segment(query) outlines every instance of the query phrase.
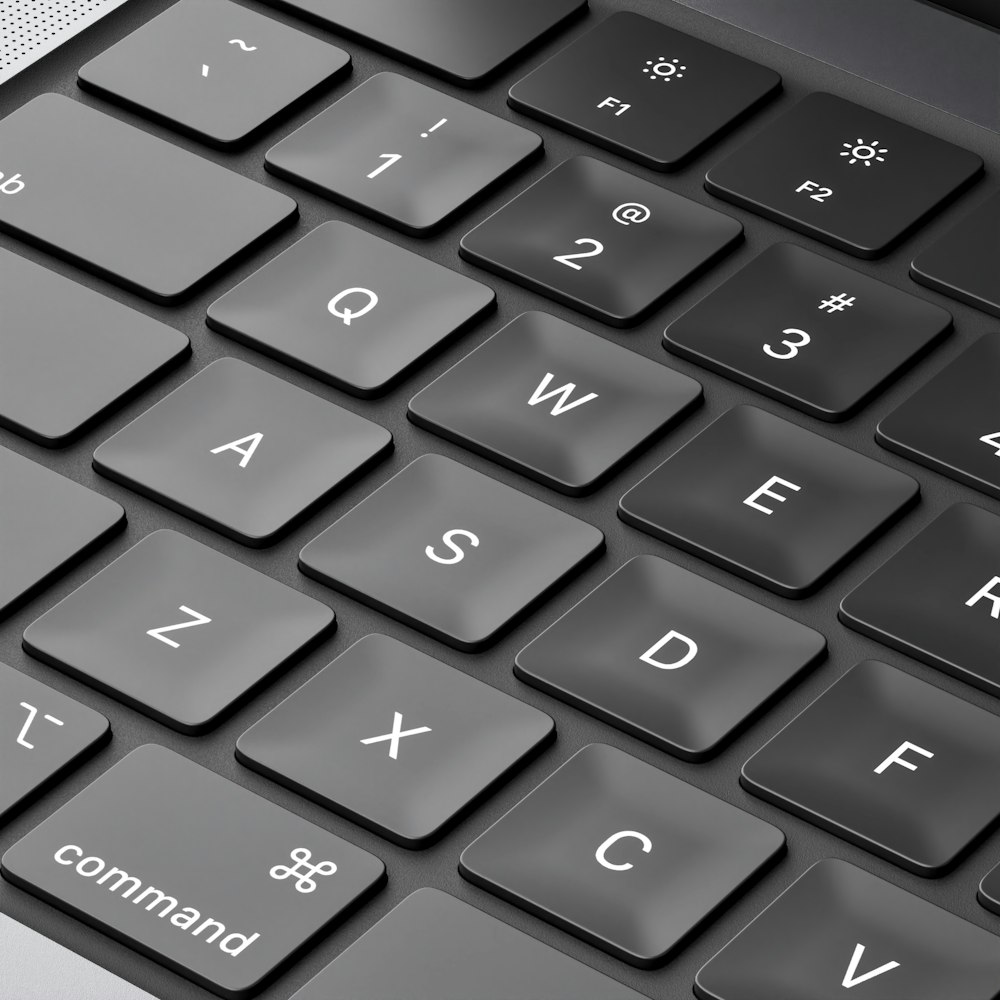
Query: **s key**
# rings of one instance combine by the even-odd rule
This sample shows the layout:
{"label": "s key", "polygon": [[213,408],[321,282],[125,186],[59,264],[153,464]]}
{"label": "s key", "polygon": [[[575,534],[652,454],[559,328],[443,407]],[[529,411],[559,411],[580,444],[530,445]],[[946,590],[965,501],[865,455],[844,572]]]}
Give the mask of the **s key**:
{"label": "s key", "polygon": [[184,298],[232,259],[249,250],[298,214],[294,200],[59,94],[43,94],[0,121],[0,229],[46,249],[154,301],[171,304]]}

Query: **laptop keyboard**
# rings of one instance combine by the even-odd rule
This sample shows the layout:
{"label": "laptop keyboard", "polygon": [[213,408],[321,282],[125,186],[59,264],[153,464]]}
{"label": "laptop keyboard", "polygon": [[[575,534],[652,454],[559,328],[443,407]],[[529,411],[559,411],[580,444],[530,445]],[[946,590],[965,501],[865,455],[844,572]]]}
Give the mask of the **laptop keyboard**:
{"label": "laptop keyboard", "polygon": [[0,634],[0,1000],[125,997],[398,1000],[998,1000],[1000,992],[998,632],[1000,628],[1000,350],[995,345],[997,196],[982,175],[1000,164],[997,139],[669,3],[572,0],[159,0],[120,12],[8,87],[0,135]]}

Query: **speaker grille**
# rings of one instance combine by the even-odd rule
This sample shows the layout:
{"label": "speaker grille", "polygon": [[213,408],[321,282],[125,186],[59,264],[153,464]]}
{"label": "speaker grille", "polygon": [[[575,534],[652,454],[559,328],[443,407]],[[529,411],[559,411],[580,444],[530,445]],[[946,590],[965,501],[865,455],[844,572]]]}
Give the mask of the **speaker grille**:
{"label": "speaker grille", "polygon": [[8,79],[69,39],[120,5],[127,0],[0,0],[0,84]]}

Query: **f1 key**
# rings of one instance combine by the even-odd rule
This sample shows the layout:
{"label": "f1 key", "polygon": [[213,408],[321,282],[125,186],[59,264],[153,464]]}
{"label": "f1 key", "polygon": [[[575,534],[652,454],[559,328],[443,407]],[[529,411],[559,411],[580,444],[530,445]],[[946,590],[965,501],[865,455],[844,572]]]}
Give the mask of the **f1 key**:
{"label": "f1 key", "polygon": [[232,259],[248,251],[298,214],[294,200],[59,94],[43,94],[0,121],[0,229],[46,249],[150,299],[167,304],[183,299]]}
{"label": "f1 key", "polygon": [[385,867],[377,858],[303,819],[161,746],[140,746],[7,851],[0,863],[3,876],[226,998],[244,998],[258,991],[293,954],[385,883]]}

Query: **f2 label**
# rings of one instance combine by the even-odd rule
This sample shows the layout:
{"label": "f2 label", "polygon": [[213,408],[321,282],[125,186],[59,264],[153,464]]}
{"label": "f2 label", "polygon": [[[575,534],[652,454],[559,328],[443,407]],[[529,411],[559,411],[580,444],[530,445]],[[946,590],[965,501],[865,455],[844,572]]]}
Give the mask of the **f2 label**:
{"label": "f2 label", "polygon": [[822,203],[829,199],[834,193],[832,189],[820,185],[816,182],[811,180],[806,180],[795,189],[797,193],[807,193],[811,200]]}

